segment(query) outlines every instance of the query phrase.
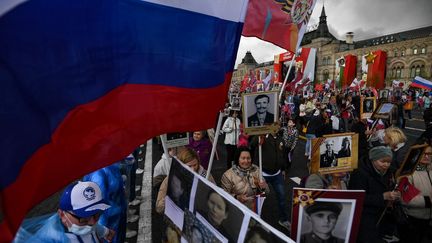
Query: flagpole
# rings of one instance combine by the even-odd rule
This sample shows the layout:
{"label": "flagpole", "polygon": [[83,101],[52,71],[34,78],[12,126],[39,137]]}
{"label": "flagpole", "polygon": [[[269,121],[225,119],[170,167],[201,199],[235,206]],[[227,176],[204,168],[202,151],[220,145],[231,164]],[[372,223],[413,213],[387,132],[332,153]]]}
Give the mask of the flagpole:
{"label": "flagpole", "polygon": [[262,139],[260,135],[258,138],[259,158],[259,180],[262,181],[262,154],[262,143],[261,145],[262,141],[261,141]]}
{"label": "flagpole", "polygon": [[218,139],[220,131],[223,116],[223,112],[221,110],[219,113],[218,122],[216,128],[214,140],[212,145],[212,149],[211,153],[208,167],[206,177],[206,179],[209,179],[210,176],[215,153]]}
{"label": "flagpole", "polygon": [[165,141],[163,138],[162,134],[160,137],[162,146],[164,151],[164,153],[167,157],[168,158],[170,157],[168,151]]}
{"label": "flagpole", "polygon": [[[292,68],[294,62],[297,55],[297,51],[293,56],[288,70],[286,75],[282,86],[280,91],[279,98],[279,103],[280,103],[282,96],[284,90],[287,82],[288,77]],[[282,64],[283,66],[283,63]]]}

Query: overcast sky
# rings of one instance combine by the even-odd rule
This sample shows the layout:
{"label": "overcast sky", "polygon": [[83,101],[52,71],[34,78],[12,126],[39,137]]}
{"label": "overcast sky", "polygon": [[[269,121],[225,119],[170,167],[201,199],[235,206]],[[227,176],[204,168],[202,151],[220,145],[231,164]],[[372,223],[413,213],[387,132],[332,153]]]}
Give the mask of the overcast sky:
{"label": "overcast sky", "polygon": [[[361,40],[379,36],[432,25],[432,0],[318,0],[309,23],[309,27],[317,25],[324,1],[327,18],[327,22],[331,33],[338,39],[345,40],[345,32],[354,32],[354,40]],[[256,61],[259,63],[273,60],[275,54],[283,53],[285,50],[274,45],[257,39],[253,37],[242,37],[237,55],[236,66],[240,63],[246,52],[251,51]]]}

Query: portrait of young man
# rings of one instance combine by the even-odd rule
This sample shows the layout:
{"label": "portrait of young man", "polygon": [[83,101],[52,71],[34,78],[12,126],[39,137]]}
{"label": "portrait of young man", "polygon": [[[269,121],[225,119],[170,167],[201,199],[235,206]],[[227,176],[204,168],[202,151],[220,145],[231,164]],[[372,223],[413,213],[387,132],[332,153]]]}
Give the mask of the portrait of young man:
{"label": "portrait of young man", "polygon": [[248,117],[248,127],[256,127],[273,124],[275,119],[275,116],[271,111],[272,106],[270,102],[270,96],[266,94],[259,94],[261,95],[257,95],[254,99],[255,113],[252,115]]}
{"label": "portrait of young man", "polygon": [[325,202],[317,201],[310,205],[305,207],[304,212],[305,212],[304,217],[307,222],[311,224],[311,230],[308,232],[302,232],[300,240],[301,243],[314,243],[327,242],[340,243],[344,242],[344,239],[338,237],[333,234],[341,212],[343,208],[342,203],[338,202]]}

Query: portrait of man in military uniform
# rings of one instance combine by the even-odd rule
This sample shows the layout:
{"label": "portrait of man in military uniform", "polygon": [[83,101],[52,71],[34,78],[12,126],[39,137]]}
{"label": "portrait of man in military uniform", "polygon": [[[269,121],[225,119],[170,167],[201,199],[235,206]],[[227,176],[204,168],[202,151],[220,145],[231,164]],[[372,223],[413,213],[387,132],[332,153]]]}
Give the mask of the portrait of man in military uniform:
{"label": "portrait of man in military uniform", "polygon": [[333,236],[333,231],[335,228],[340,214],[343,208],[342,203],[338,202],[327,202],[317,201],[310,205],[306,206],[304,210],[305,212],[305,218],[311,225],[311,231],[307,232],[302,232],[300,239],[300,243],[319,243],[323,242],[330,243],[341,243],[345,240],[334,235]]}

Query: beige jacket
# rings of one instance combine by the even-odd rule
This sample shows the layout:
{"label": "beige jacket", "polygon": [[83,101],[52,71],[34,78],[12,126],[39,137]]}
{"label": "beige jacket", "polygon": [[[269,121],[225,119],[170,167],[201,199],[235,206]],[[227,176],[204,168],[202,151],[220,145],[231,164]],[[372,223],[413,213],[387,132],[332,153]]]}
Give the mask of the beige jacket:
{"label": "beige jacket", "polygon": [[[161,184],[157,197],[156,204],[156,212],[162,214],[164,213],[165,205],[165,198],[167,194],[168,186],[168,177],[166,177]],[[206,171],[201,165],[198,172],[198,174],[199,174],[205,178],[206,172]],[[215,183],[214,178],[210,174],[209,181],[212,182],[214,185]]]}
{"label": "beige jacket", "polygon": [[[258,181],[259,175],[259,168],[255,165],[252,164],[252,167],[246,171],[241,171],[234,167],[228,170],[222,175],[221,182],[221,186],[225,191],[229,193],[234,197],[245,194],[246,196],[251,197],[255,196],[258,191],[258,187],[255,183],[255,181]],[[249,200],[244,203],[247,207],[253,210],[254,204],[254,200]],[[268,186],[266,188],[266,193],[270,192]]]}
{"label": "beige jacket", "polygon": [[427,204],[425,200],[429,200],[429,204],[431,203],[432,189],[432,185],[430,179],[429,181],[429,175],[432,178],[432,170],[427,171],[415,171],[412,175],[408,177],[409,182],[419,190],[421,191],[420,194],[415,197],[407,204],[405,204],[407,208],[407,214],[415,218],[420,219],[431,219],[431,208],[427,208],[426,205]]}

